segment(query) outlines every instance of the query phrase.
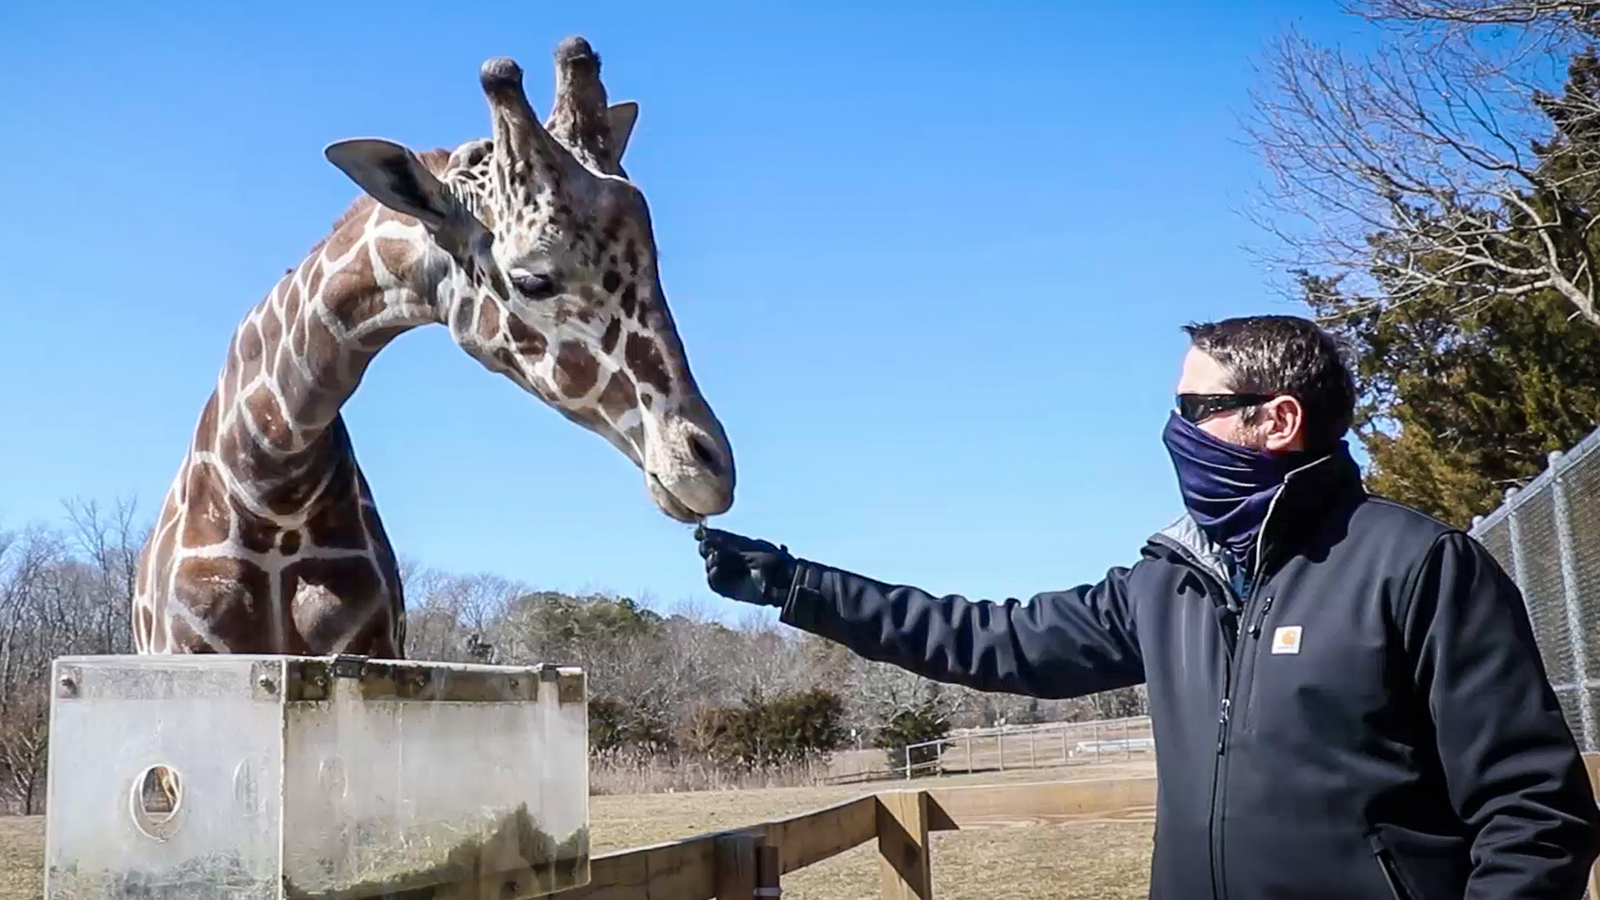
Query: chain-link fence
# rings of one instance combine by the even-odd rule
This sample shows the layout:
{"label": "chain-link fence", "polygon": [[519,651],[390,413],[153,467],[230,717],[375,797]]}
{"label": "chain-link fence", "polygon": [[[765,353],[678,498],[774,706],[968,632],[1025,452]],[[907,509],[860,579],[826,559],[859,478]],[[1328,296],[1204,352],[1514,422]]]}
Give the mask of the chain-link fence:
{"label": "chain-link fence", "polygon": [[1549,676],[1571,730],[1585,751],[1600,750],[1600,627],[1600,430],[1596,430],[1566,453],[1552,453],[1548,469],[1522,489],[1511,491],[1502,507],[1475,521],[1471,533],[1490,551],[1520,586]]}

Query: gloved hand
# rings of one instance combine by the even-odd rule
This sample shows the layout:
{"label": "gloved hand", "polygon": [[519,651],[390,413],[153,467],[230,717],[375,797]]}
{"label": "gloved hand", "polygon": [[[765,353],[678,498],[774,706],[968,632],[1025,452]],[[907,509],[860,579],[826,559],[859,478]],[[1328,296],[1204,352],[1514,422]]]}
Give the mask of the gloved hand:
{"label": "gloved hand", "polygon": [[700,554],[705,559],[708,585],[717,593],[727,598],[758,605],[782,606],[787,598],[794,576],[795,560],[784,547],[720,530],[705,528],[702,524],[695,532]]}

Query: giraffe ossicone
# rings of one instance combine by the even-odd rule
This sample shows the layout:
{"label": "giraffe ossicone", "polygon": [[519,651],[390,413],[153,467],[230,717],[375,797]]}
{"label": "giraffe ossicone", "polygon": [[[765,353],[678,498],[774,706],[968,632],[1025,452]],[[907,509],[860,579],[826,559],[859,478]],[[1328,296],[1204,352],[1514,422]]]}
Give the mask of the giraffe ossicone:
{"label": "giraffe ossicone", "polygon": [[143,653],[226,652],[405,656],[405,605],[397,564],[340,412],[376,354],[399,334],[426,324],[444,324],[461,349],[577,424],[603,437],[640,469],[648,495],[663,514],[689,524],[726,511],[734,503],[735,467],[727,435],[696,383],[660,282],[653,231],[646,200],[621,167],[639,107],[607,100],[598,57],[583,38],[568,38],[555,49],[556,91],[549,119],[540,123],[523,91],[521,69],[512,59],[491,59],[479,69],[480,86],[489,106],[491,134],[448,150],[415,151],[394,141],[368,137],[331,142],[323,154],[364,192],[331,230],[241,321],[140,561],[132,610],[135,651]]}

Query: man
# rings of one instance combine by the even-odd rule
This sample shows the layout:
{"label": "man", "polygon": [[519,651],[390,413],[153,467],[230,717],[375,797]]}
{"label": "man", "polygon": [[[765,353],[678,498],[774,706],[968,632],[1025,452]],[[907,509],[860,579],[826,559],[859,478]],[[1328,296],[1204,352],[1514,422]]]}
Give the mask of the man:
{"label": "man", "polygon": [[1190,327],[1176,405],[1163,433],[1188,514],[1147,541],[1136,564],[1111,569],[1099,583],[1035,595],[1030,601],[978,602],[877,581],[793,556],[781,547],[718,530],[698,530],[710,587],[729,598],[780,607],[782,621],[930,678],[985,690],[1061,699],[1145,682],[1154,726],[1160,788],[1150,894],[1154,898],[1401,900],[1579,898],[1596,855],[1600,815],[1577,748],[1548,683],[1518,589],[1484,549],[1459,530],[1365,492],[1344,439],[1353,419],[1354,383],[1329,337],[1303,318],[1264,315]]}

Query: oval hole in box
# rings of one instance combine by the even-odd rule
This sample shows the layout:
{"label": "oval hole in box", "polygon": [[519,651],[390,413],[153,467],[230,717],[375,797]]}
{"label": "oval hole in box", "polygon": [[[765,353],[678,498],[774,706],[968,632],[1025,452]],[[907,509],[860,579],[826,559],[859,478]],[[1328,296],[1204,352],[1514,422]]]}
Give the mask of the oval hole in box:
{"label": "oval hole in box", "polygon": [[137,828],[148,837],[164,841],[176,831],[183,798],[182,782],[177,770],[165,765],[154,765],[143,770],[133,783],[130,799],[132,817]]}

